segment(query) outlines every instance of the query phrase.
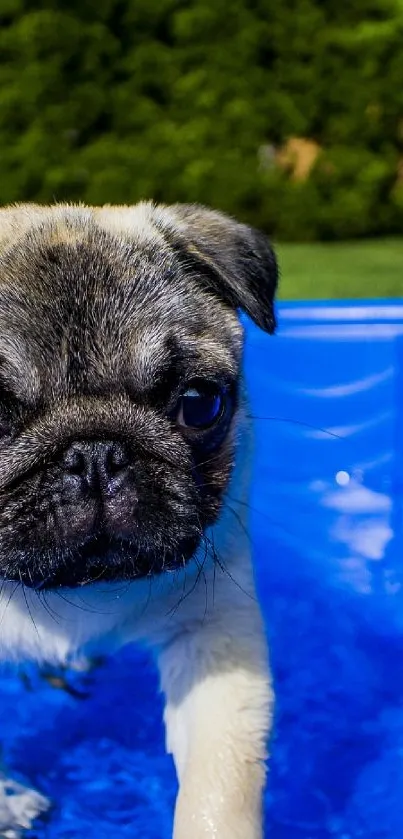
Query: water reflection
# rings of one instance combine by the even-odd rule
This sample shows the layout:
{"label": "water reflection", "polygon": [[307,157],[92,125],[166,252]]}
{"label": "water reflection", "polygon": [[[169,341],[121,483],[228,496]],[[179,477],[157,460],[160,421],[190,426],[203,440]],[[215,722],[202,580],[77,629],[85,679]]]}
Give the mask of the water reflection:
{"label": "water reflection", "polygon": [[257,565],[267,567],[259,551],[273,536],[284,556],[290,548],[299,561],[329,584],[349,584],[352,591],[379,594],[380,586],[386,591],[393,576],[398,579],[400,562],[394,546],[398,537],[400,506],[395,474],[399,443],[396,396],[399,370],[396,342],[401,342],[403,306],[363,305],[352,308],[284,306],[279,312],[280,332],[274,341],[261,336],[254,328],[248,327],[247,368],[253,372],[251,384],[252,413],[255,417],[258,456],[253,491],[253,503],[261,515],[254,516],[253,525],[258,546]]}

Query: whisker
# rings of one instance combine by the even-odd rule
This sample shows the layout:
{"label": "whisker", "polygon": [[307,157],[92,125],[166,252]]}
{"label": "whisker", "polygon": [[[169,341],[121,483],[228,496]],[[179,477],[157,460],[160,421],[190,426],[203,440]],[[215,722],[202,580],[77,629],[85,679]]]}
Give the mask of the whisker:
{"label": "whisker", "polygon": [[260,416],[247,413],[246,415],[248,419],[255,421],[268,421],[276,423],[286,423],[309,429],[313,431],[319,432],[344,442],[348,442],[345,437],[324,427],[316,426],[308,422],[291,418],[274,416]]}
{"label": "whisker", "polygon": [[[61,616],[54,612],[46,601],[46,591],[36,591],[36,594],[41,605],[45,610],[51,618],[53,620],[58,624],[60,623]],[[41,595],[43,595],[43,601],[41,596]]]}
{"label": "whisker", "polygon": [[[283,524],[268,515],[267,512],[260,509],[254,506],[248,501],[243,500],[235,498],[227,493],[227,498],[235,504],[238,504],[246,508],[252,512],[256,513],[264,518],[270,525],[282,529],[286,533],[291,536],[293,535],[292,531]],[[227,508],[232,511],[230,505],[226,504]]]}
{"label": "whisker", "polygon": [[200,566],[199,560],[195,556],[195,561],[198,568],[200,567],[204,583],[205,591],[205,607],[203,619],[202,623],[204,623],[207,615],[208,609],[208,587],[206,575],[204,571],[204,559]]}
{"label": "whisker", "polygon": [[100,572],[99,573],[96,577],[87,577],[89,578],[83,580],[79,582],[79,587],[82,588],[92,583],[94,583],[100,580],[105,576],[106,570],[105,568],[101,568]]}
{"label": "whisker", "polygon": [[147,610],[151,600],[151,596],[153,577],[149,575],[149,581],[148,592],[145,604],[140,614],[140,617],[143,617]]}
{"label": "whisker", "polygon": [[[296,532],[294,531],[284,523],[277,520],[273,517],[271,517],[265,512],[245,501],[227,496],[233,503],[242,505],[250,510],[250,511],[259,515],[267,522],[272,532],[279,531],[287,540],[291,540],[291,545],[296,545]],[[328,558],[327,554],[322,550],[315,550],[315,554],[318,558],[327,559]],[[229,504],[224,505],[231,511],[233,511]],[[253,539],[251,543],[253,545]]]}
{"label": "whisker", "polygon": [[198,571],[194,582],[190,590],[182,595],[175,607],[172,608],[167,614],[167,616],[172,617],[187,598],[192,595],[196,588],[199,582],[201,575],[203,572],[204,566],[207,556],[207,551],[205,551],[205,554],[201,563],[201,564],[197,563]]}
{"label": "whisker", "polygon": [[215,547],[214,542],[205,535],[204,539],[207,539],[210,545],[213,552],[213,558],[214,562],[218,564],[218,566],[222,572],[226,574],[229,578],[237,587],[244,595],[255,602],[258,602],[256,597],[252,594],[243,588],[237,580],[233,576],[224,563],[220,557]]}
{"label": "whisker", "polygon": [[5,579],[3,579],[1,583],[0,590],[0,603],[2,598],[4,589],[6,585],[7,580]]}
{"label": "whisker", "polygon": [[[77,598],[78,602],[71,601],[68,597],[59,590],[55,590],[55,592],[60,599],[70,606],[88,614],[112,615],[116,612],[112,611],[107,611],[96,608],[90,607],[88,603],[86,603],[78,590],[76,590]],[[62,620],[65,620],[64,616]]]}
{"label": "whisker", "polygon": [[215,606],[215,595],[216,575],[216,570],[217,566],[215,562],[213,562],[213,591],[212,596],[213,606],[213,610]]}
{"label": "whisker", "polygon": [[40,640],[40,635],[29,604],[26,591],[22,579],[21,571],[19,571],[20,583],[21,583],[24,600],[32,623],[35,629],[37,635]]}
{"label": "whisker", "polygon": [[[250,534],[241,518],[241,517],[237,511],[232,508],[229,504],[226,504],[227,509],[234,515],[246,536],[248,540],[250,546],[251,548],[253,543]],[[236,501],[233,502],[236,503]]]}
{"label": "whisker", "polygon": [[16,582],[14,587],[8,598],[4,611],[0,619],[0,626],[1,626],[5,617],[6,612],[15,593],[21,584],[18,582]]}
{"label": "whisker", "polygon": [[213,464],[222,459],[222,455],[219,453],[203,461],[195,463],[196,468],[199,468]]}

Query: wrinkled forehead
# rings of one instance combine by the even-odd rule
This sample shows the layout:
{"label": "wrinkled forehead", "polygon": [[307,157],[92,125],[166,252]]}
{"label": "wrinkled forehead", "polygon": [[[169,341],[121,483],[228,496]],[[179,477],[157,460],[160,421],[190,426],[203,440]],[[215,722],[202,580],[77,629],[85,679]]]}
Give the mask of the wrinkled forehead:
{"label": "wrinkled forehead", "polygon": [[29,399],[50,389],[64,395],[72,389],[94,391],[124,386],[143,391],[175,365],[183,375],[236,375],[241,352],[242,332],[234,313],[203,289],[197,279],[180,264],[171,248],[160,241],[130,242],[101,230],[92,224],[78,235],[53,235],[50,227],[24,237],[0,258],[0,375],[16,390],[24,388]]}

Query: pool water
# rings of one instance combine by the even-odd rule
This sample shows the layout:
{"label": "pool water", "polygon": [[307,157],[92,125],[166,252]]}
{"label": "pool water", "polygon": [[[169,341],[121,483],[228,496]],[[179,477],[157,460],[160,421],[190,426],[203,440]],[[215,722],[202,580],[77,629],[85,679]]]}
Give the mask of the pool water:
{"label": "pool water", "polygon": [[[267,623],[277,700],[275,724],[271,742],[270,777],[265,802],[266,834],[271,839],[357,839],[400,839],[403,835],[403,561],[402,547],[403,423],[403,306],[397,300],[359,304],[290,304],[279,307],[279,335],[270,339],[248,323],[246,361],[256,433],[255,473],[251,503],[251,526],[259,589]],[[104,839],[139,836],[143,839],[169,839],[176,783],[171,759],[165,755],[161,700],[155,670],[144,652],[129,647],[87,674],[69,673],[70,693],[53,686],[30,664],[18,674],[5,667],[0,680],[0,737],[6,763],[50,797],[55,804],[49,817],[27,835],[39,839]]]}

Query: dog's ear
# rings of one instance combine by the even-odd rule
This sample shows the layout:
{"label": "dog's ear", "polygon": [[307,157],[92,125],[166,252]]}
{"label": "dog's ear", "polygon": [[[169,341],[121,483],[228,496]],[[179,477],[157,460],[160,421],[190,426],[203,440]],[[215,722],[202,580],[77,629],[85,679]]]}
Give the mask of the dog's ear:
{"label": "dog's ear", "polygon": [[219,296],[233,308],[243,310],[265,331],[273,333],[275,328],[274,299],[278,278],[278,270],[276,258],[269,242],[263,234],[223,214],[197,205],[178,204],[170,206],[155,206],[152,213],[154,223],[183,258],[185,264],[196,269],[207,288]]}

